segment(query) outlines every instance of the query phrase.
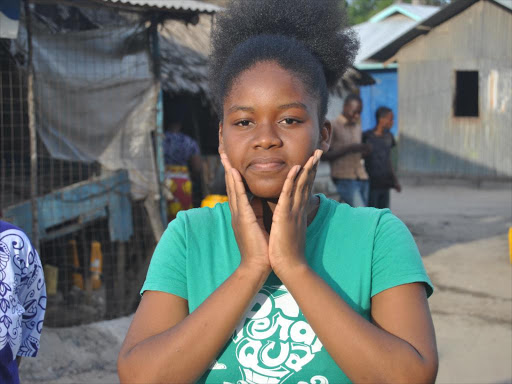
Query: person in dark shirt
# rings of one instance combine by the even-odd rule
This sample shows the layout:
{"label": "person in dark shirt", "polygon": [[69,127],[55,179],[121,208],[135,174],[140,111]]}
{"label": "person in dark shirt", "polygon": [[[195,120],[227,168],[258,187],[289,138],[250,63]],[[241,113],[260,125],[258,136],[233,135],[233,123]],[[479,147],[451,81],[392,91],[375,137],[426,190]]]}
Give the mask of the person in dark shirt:
{"label": "person in dark shirt", "polygon": [[393,124],[393,114],[392,110],[386,107],[379,107],[376,113],[377,126],[372,130],[364,132],[363,137],[363,143],[371,145],[372,150],[365,159],[365,165],[370,181],[369,203],[368,206],[378,208],[389,208],[390,204],[390,189],[393,188],[400,192],[401,188],[393,168],[391,160],[391,150],[396,144],[393,135],[389,132]]}

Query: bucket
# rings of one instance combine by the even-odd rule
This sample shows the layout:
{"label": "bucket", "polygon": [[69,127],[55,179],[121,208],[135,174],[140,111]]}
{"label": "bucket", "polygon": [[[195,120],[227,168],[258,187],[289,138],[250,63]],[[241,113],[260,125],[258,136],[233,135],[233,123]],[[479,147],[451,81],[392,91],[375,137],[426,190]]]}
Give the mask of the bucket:
{"label": "bucket", "polygon": [[208,207],[212,208],[218,203],[228,202],[228,197],[225,195],[219,195],[214,194],[210,195],[207,195],[203,200],[201,203],[201,207]]}

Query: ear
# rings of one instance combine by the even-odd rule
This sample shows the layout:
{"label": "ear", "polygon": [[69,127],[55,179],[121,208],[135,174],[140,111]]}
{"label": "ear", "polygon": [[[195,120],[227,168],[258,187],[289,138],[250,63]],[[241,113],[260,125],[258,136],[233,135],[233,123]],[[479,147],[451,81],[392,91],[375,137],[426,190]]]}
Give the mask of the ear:
{"label": "ear", "polygon": [[224,152],[224,147],[222,131],[223,133],[223,125],[221,120],[219,123],[219,145],[218,150],[219,154]]}
{"label": "ear", "polygon": [[332,137],[332,126],[330,121],[326,119],[325,120],[320,131],[319,144],[318,146],[325,154],[329,149]]}

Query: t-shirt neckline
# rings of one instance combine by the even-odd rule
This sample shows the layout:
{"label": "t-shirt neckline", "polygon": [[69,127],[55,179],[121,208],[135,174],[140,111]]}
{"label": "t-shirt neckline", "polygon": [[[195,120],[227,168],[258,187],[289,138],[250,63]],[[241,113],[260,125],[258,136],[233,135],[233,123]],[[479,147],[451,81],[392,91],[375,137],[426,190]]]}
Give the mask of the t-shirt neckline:
{"label": "t-shirt neckline", "polygon": [[[314,219],[308,226],[306,232],[306,238],[311,238],[316,236],[322,229],[325,224],[326,220],[328,216],[332,205],[327,197],[323,193],[314,194],[320,198],[319,207]],[[227,214],[229,218],[231,218],[231,214],[228,202],[226,202],[221,205]]]}

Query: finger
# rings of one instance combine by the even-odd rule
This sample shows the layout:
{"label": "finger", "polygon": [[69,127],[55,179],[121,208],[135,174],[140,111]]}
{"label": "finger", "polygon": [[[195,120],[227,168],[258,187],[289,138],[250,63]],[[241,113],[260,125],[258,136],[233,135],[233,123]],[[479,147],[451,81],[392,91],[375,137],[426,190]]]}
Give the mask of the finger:
{"label": "finger", "polygon": [[220,155],[221,161],[225,169],[229,171],[232,167],[228,158],[225,152],[220,152]]}
{"label": "finger", "polygon": [[320,150],[316,150],[304,167],[302,172],[298,179],[296,184],[294,200],[296,200],[296,203],[300,206],[306,203],[309,199],[312,188],[316,174],[317,167],[321,156],[323,152]]}
{"label": "finger", "polygon": [[277,206],[281,209],[289,210],[293,202],[293,195],[295,180],[297,175],[301,169],[300,165],[294,165],[290,170],[285,180],[281,193],[279,197],[278,204]]}
{"label": "finger", "polygon": [[313,165],[308,175],[308,178],[306,184],[306,190],[307,188],[306,194],[309,199],[309,197],[313,188],[314,182],[320,161],[323,152],[322,150],[318,150],[316,151],[315,152],[315,158],[313,162]]}
{"label": "finger", "polygon": [[228,197],[228,201],[232,214],[236,214],[236,201],[236,197],[233,178],[231,170],[232,168],[227,157],[224,153],[221,153],[221,161],[224,167],[225,171],[225,177],[226,189]]}
{"label": "finger", "polygon": [[236,198],[237,207],[239,212],[252,212],[254,216],[254,211],[253,211],[248,198],[242,178],[239,172],[235,168],[231,168],[231,172],[233,176],[234,190]]}
{"label": "finger", "polygon": [[295,186],[295,197],[298,198],[300,193],[301,195],[308,179],[308,176],[314,164],[316,157],[314,153],[308,160],[297,176]]}

